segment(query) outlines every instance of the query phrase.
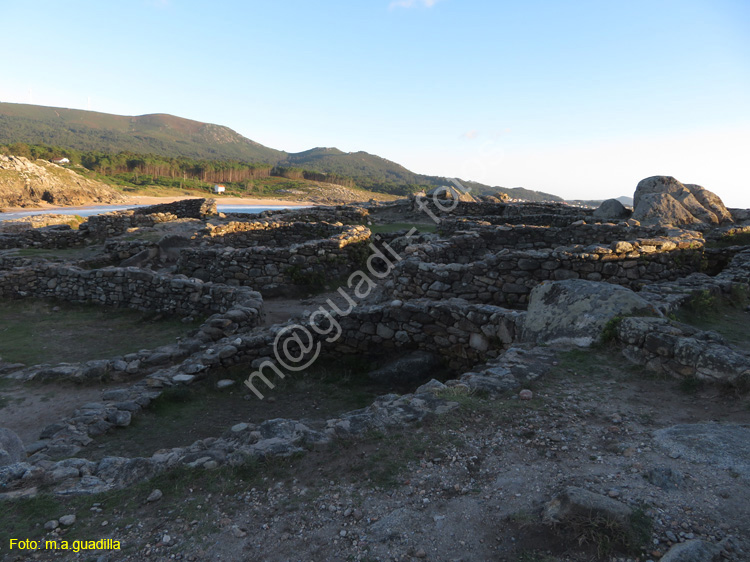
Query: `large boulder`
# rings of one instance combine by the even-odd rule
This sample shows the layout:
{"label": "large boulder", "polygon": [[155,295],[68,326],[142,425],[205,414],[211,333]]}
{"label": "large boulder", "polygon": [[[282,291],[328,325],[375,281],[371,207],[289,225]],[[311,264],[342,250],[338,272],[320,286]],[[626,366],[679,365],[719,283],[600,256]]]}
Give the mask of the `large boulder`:
{"label": "large boulder", "polygon": [[543,283],[535,287],[531,293],[522,331],[522,339],[529,342],[546,343],[563,341],[586,347],[599,340],[605,327],[609,321],[619,316],[660,316],[659,312],[649,303],[630,289],[617,285],[606,283],[581,280],[563,280]]}
{"label": "large boulder", "polygon": [[583,526],[595,522],[608,523],[613,526],[625,528],[629,526],[633,512],[631,508],[620,502],[605,496],[580,488],[571,486],[562,491],[546,504],[543,513],[543,520],[546,524]]}
{"label": "large boulder", "polygon": [[609,199],[602,202],[602,203],[593,213],[593,217],[599,219],[626,219],[630,217],[631,213],[621,202],[616,199]]}
{"label": "large boulder", "polygon": [[658,430],[654,433],[655,441],[672,456],[679,457],[694,463],[704,464],[726,470],[731,470],[750,483],[750,425],[746,424],[716,423],[680,424]]}
{"label": "large boulder", "polygon": [[718,562],[722,560],[721,551],[721,547],[698,539],[694,539],[683,543],[676,544],[662,557],[660,562]]}
{"label": "large boulder", "polygon": [[718,196],[700,186],[691,184],[685,185],[674,178],[669,176],[653,176],[643,180],[637,185],[634,197],[634,205],[633,218],[645,224],[676,225],[689,225],[706,224],[717,225],[733,221],[731,215]]}
{"label": "large boulder", "polygon": [[724,205],[722,201],[717,195],[701,186],[694,184],[685,184],[685,186],[702,206],[715,214],[721,223],[733,222],[733,217],[730,211]]}
{"label": "large boulder", "polygon": [[23,443],[16,433],[6,428],[0,428],[0,467],[17,463],[25,459],[26,455]]}

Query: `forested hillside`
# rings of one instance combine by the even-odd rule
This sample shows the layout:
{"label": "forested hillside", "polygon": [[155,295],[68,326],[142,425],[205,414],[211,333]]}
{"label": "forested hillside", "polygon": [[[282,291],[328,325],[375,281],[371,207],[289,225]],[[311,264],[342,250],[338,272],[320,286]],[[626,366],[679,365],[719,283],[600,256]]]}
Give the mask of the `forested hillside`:
{"label": "forested hillside", "polygon": [[[163,114],[155,114],[131,117],[88,111],[21,104],[0,103],[0,149],[3,153],[26,157],[48,159],[62,155],[92,171],[130,183],[141,184],[145,181],[163,185],[182,185],[187,181],[231,183],[246,187],[254,180],[271,176],[328,183],[400,196],[450,183],[446,178],[417,174],[394,162],[362,151],[350,153],[333,148],[317,148],[297,153],[289,153],[263,146],[226,127]],[[473,194],[488,195],[503,191],[515,198],[537,201],[562,201],[554,195],[517,188],[502,188],[466,181]]]}

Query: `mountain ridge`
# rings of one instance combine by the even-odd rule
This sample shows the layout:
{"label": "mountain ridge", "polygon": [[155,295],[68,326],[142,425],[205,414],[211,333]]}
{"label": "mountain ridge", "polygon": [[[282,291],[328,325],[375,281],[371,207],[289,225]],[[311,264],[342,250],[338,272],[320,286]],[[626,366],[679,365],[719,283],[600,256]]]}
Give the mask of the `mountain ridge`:
{"label": "mountain ridge", "polygon": [[[41,144],[80,151],[121,152],[211,160],[231,160],[249,163],[263,163],[279,166],[299,168],[321,173],[349,177],[361,188],[387,193],[401,194],[448,183],[448,178],[414,173],[396,162],[363,151],[346,152],[334,147],[315,147],[295,154],[267,147],[240,134],[226,126],[202,122],[163,113],[154,113],[137,116],[125,116],[85,110],[0,102],[0,144],[22,143]],[[518,188],[507,189],[467,181],[474,193],[487,195],[506,190],[512,197],[540,201],[563,201],[563,198],[551,194]]]}

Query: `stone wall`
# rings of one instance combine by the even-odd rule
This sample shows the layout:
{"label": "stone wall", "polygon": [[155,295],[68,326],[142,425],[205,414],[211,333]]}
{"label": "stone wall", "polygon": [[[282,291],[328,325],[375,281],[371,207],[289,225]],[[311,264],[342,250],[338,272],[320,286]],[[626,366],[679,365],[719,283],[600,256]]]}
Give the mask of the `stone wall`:
{"label": "stone wall", "polygon": [[[613,224],[609,223],[601,224],[593,223],[569,224],[564,227],[527,225],[494,224],[485,220],[478,221],[464,218],[450,218],[442,221],[438,228],[439,233],[446,237],[456,237],[454,244],[459,247],[445,260],[466,256],[465,252],[473,247],[495,251],[506,249],[529,249],[552,248],[575,245],[604,245],[623,240],[644,240],[667,237],[673,238],[702,240],[699,234],[661,228],[654,228],[631,226],[626,223]],[[472,237],[461,239],[462,235]]]}
{"label": "stone wall", "polygon": [[209,199],[195,198],[144,207],[135,208],[133,212],[137,215],[164,214],[172,214],[181,219],[185,218],[204,219],[208,217],[217,215],[217,207],[215,199]]}
{"label": "stone wall", "polygon": [[108,256],[112,263],[119,263],[147,249],[157,249],[159,245],[155,242],[143,239],[129,240],[113,239],[115,240],[108,240],[104,245],[104,251]]}
{"label": "stone wall", "polygon": [[[447,201],[441,201],[440,205],[436,205],[432,197],[424,197],[413,200],[413,209],[418,212],[426,213],[426,208],[435,215],[441,217],[447,216],[460,217],[503,217],[503,223],[546,225],[561,222],[561,226],[579,220],[588,218],[593,214],[593,210],[554,203],[536,203],[530,202],[516,203],[462,202],[454,203]],[[420,204],[425,208],[420,210]]]}
{"label": "stone wall", "polygon": [[62,249],[81,246],[87,242],[84,233],[78,230],[74,230],[66,225],[53,226],[27,229],[13,233],[0,233],[0,249],[21,248]]}
{"label": "stone wall", "polygon": [[701,331],[684,324],[676,325],[664,318],[623,318],[617,328],[617,339],[624,344],[623,355],[634,363],[640,364],[653,371],[666,373],[677,378],[691,378],[740,386],[744,386],[750,383],[750,355],[738,351],[727,346],[725,341],[716,333]]}
{"label": "stone wall", "polygon": [[[294,222],[298,221],[307,222],[340,222],[346,224],[364,224],[369,216],[369,211],[362,207],[343,205],[336,206],[324,206],[308,207],[297,209],[268,210],[261,212],[258,216],[264,219],[271,219],[289,222]],[[233,218],[238,214],[227,215]]]}
{"label": "stone wall", "polygon": [[188,218],[203,219],[217,214],[216,203],[214,199],[190,199],[182,201],[102,214],[92,216],[78,227],[81,231],[94,238],[105,238],[121,234],[134,227],[149,227],[159,223]]}
{"label": "stone wall", "polygon": [[[647,283],[678,278],[700,270],[702,259],[702,243],[690,238],[675,241],[664,238],[628,242],[619,241],[607,246],[600,245],[585,247],[576,246],[551,250],[503,250],[484,259],[466,264],[425,262],[422,255],[398,263],[385,286],[395,298],[428,298],[435,299],[459,297],[470,301],[508,306],[525,305],[532,288],[546,280],[582,279],[615,283],[636,289]],[[433,245],[425,252],[445,258],[440,245]]]}
{"label": "stone wall", "polygon": [[266,220],[262,221],[234,221],[217,226],[208,225],[200,241],[215,245],[224,245],[239,248],[243,248],[260,246],[281,247],[304,243],[313,240],[345,240],[358,237],[365,228],[361,226],[346,226],[324,222],[282,222]]}
{"label": "stone wall", "polygon": [[248,314],[242,325],[248,328],[258,325],[262,318],[262,300],[259,294],[247,288],[239,288],[213,284],[181,276],[161,275],[150,271],[133,268],[106,268],[95,270],[84,270],[76,267],[54,264],[44,264],[11,269],[0,273],[0,298],[53,298],[72,302],[97,304],[116,307],[125,307],[139,310],[171,313],[189,316],[204,316],[215,313],[224,313],[237,306],[247,308]]}
{"label": "stone wall", "polygon": [[514,342],[525,314],[495,306],[470,304],[461,299],[448,299],[443,301],[415,300],[407,302],[395,301],[389,304],[357,308],[351,315],[339,320],[344,335],[332,346],[336,353],[367,355],[375,353],[385,354],[402,349],[417,349],[438,353],[452,369],[468,368],[496,357]]}
{"label": "stone wall", "polygon": [[[750,353],[740,346],[731,346],[718,332],[701,330],[666,318],[622,318],[617,325],[615,332],[616,339],[624,346],[623,355],[632,362],[643,365],[650,370],[679,378],[692,378],[742,387],[750,385]],[[736,254],[727,268],[714,278],[698,273],[671,282],[655,283],[644,288],[640,295],[665,315],[672,315],[698,298],[708,307],[723,300],[733,302],[735,307],[747,298],[750,287],[750,249]]]}
{"label": "stone wall", "polygon": [[296,292],[303,288],[318,288],[326,283],[347,276],[361,265],[370,253],[369,243],[371,232],[363,226],[352,226],[326,239],[314,240],[282,247],[257,246],[245,248],[214,247],[188,248],[181,251],[177,264],[177,272],[199,279],[232,285],[250,285],[268,296]]}
{"label": "stone wall", "polygon": [[22,256],[4,255],[0,255],[0,270],[5,270],[32,265],[35,263],[40,263],[40,258],[31,258]]}
{"label": "stone wall", "polygon": [[[395,301],[387,304],[356,307],[349,315],[335,318],[340,327],[341,336],[333,343],[325,343],[325,337],[308,328],[308,332],[320,343],[322,353],[328,356],[355,354],[367,356],[391,355],[395,352],[418,349],[433,352],[443,357],[447,366],[453,369],[467,368],[493,359],[514,342],[525,313],[488,305],[472,305],[458,298],[440,302],[423,299],[407,302]],[[199,371],[201,367],[226,366],[241,364],[251,365],[257,360],[273,357],[273,344],[280,326],[263,332],[239,336],[228,349],[218,345],[208,350],[196,359],[200,367],[190,367],[192,371]],[[339,333],[337,328],[332,333]]]}

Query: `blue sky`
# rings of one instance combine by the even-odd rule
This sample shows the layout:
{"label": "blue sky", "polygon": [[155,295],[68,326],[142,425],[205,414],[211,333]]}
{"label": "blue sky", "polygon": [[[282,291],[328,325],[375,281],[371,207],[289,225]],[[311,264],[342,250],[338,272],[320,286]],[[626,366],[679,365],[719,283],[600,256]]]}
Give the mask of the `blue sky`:
{"label": "blue sky", "polygon": [[3,0],[1,45],[5,55],[0,82],[0,100],[86,109],[129,115],[161,112],[226,125],[261,144],[293,152],[319,146],[335,146],[346,151],[364,150],[394,160],[417,172],[461,177],[501,186],[523,186],[569,197],[592,198],[631,195],[639,179],[661,173],[714,190],[731,206],[750,207],[750,5],[748,1],[616,1],[340,0],[258,2],[163,0],[28,2]]}

